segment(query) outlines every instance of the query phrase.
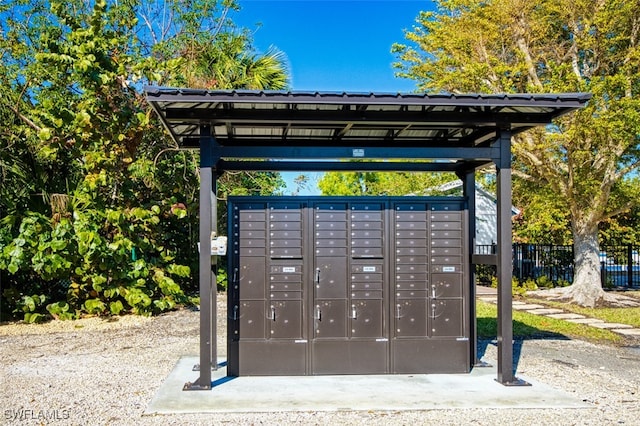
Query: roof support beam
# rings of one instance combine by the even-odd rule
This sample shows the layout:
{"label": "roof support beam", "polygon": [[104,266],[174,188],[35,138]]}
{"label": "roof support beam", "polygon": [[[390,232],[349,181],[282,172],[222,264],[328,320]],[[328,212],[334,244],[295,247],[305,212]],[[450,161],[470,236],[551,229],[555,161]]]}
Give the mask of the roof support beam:
{"label": "roof support beam", "polygon": [[390,171],[395,172],[399,171],[414,172],[457,172],[466,168],[469,164],[458,162],[432,162],[428,163],[424,162],[377,162],[325,161],[244,161],[222,160],[218,163],[218,170],[223,171],[231,170],[238,171],[267,171],[300,172],[349,171]]}
{"label": "roof support beam", "polygon": [[450,147],[410,147],[361,147],[325,146],[231,146],[217,145],[214,150],[215,155],[220,158],[234,158],[239,159],[246,158],[291,159],[312,160],[335,159],[439,159],[466,160],[486,160],[490,161],[500,157],[500,150],[496,147],[482,147],[472,148]]}

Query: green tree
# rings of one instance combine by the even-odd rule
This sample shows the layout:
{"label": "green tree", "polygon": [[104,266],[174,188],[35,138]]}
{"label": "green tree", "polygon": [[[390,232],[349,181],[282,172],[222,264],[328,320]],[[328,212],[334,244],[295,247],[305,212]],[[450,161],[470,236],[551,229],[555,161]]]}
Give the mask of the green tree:
{"label": "green tree", "polygon": [[439,194],[437,187],[447,182],[457,179],[455,175],[451,173],[403,172],[330,172],[324,174],[317,184],[323,195],[384,195],[395,196],[414,195],[418,196],[425,195],[435,195]]}
{"label": "green tree", "polygon": [[392,50],[398,55],[398,75],[416,80],[418,90],[434,91],[495,93],[504,92],[591,92],[594,96],[586,108],[556,121],[554,125],[527,132],[514,139],[514,176],[553,192],[569,214],[575,255],[575,273],[573,285],[556,293],[561,297],[590,307],[607,297],[600,285],[598,230],[599,224],[629,209],[638,202],[637,191],[629,191],[628,180],[639,168],[640,102],[640,51],[638,45],[640,29],[640,2],[624,0],[549,0],[537,3],[520,0],[494,1],[458,0],[437,2],[438,11],[421,13],[413,30],[405,32],[410,45],[396,44]]}
{"label": "green tree", "polygon": [[[223,29],[214,35],[227,38],[224,12],[233,2],[224,2],[221,9],[211,1],[166,2],[175,23],[156,44],[140,37],[146,27],[140,11],[155,7],[157,2],[117,1],[34,1],[12,0],[0,6],[0,117],[5,125],[0,133],[0,161],[2,184],[0,243],[0,268],[11,273],[9,282],[3,281],[3,301],[10,300],[15,313],[24,313],[27,321],[43,319],[45,305],[50,314],[63,319],[85,314],[132,312],[146,314],[166,310],[186,300],[185,291],[194,288],[196,257],[198,165],[197,155],[177,150],[162,132],[139,89],[144,82],[178,81],[188,60],[184,43],[194,38],[211,41],[210,51],[227,46],[207,32],[203,23],[217,22]],[[262,180],[236,175],[226,181],[233,191],[239,191],[234,185],[242,185],[249,192],[274,190],[282,185],[277,174],[266,174]],[[265,66],[264,88],[270,88],[269,77],[276,86],[287,79]],[[245,37],[242,45],[250,49],[249,40]],[[259,60],[254,51],[247,56]],[[236,50],[225,55],[239,56]]]}

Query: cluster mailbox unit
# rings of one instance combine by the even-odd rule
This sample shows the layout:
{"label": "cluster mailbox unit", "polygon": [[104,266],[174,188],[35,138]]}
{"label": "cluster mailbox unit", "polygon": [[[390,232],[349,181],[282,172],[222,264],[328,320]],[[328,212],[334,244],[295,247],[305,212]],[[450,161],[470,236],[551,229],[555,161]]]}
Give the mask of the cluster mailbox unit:
{"label": "cluster mailbox unit", "polygon": [[228,375],[297,375],[419,373],[461,373],[470,371],[473,362],[470,333],[474,318],[470,316],[469,297],[467,212],[464,198],[383,197],[229,197],[229,216]]}

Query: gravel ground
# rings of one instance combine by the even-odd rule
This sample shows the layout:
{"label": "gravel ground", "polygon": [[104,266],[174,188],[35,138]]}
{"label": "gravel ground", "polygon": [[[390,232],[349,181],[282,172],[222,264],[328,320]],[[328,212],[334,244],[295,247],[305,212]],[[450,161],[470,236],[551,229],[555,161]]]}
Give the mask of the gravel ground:
{"label": "gravel ground", "polygon": [[[629,341],[629,346],[620,348],[570,340],[527,340],[516,344],[518,374],[563,390],[591,404],[593,409],[449,409],[422,411],[384,412],[309,412],[202,415],[167,415],[145,416],[144,411],[160,385],[174,367],[180,357],[198,355],[198,313],[187,309],[152,318],[122,317],[114,321],[94,318],[71,322],[53,322],[41,325],[7,324],[0,326],[0,356],[2,360],[0,375],[0,423],[10,425],[43,424],[66,425],[134,425],[295,424],[440,425],[587,425],[640,424],[640,347],[637,341]],[[494,343],[482,341],[478,347],[487,360],[496,360],[496,349]],[[219,321],[219,348],[224,348],[224,321]],[[221,300],[218,306],[221,318],[227,317]]]}

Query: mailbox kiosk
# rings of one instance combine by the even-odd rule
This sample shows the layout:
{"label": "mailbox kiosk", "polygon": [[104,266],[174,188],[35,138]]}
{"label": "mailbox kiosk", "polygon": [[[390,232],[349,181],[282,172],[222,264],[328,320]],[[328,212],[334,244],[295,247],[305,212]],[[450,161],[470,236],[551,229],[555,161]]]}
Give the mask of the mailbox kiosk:
{"label": "mailbox kiosk", "polygon": [[228,375],[291,375],[425,373],[462,373],[471,370],[470,331],[472,327],[469,302],[467,209],[464,198],[382,197],[231,197],[228,204],[230,249],[228,259],[229,282],[228,303]]}
{"label": "mailbox kiosk", "polygon": [[[247,374],[325,374],[342,371],[403,372],[418,370],[453,371],[476,361],[475,330],[466,330],[474,317],[472,285],[467,284],[475,264],[496,264],[498,287],[497,338],[498,344],[497,381],[509,386],[522,384],[513,371],[511,268],[511,138],[536,126],[545,126],[562,115],[583,107],[591,97],[589,93],[539,94],[509,94],[297,92],[189,89],[146,87],[145,96],[178,147],[200,151],[200,237],[199,275],[201,310],[199,378],[185,385],[185,390],[211,390],[211,370],[217,368],[215,274],[209,250],[216,217],[217,178],[226,171],[422,171],[455,173],[462,181],[467,207],[462,199],[456,210],[432,210],[438,203],[426,201],[414,214],[426,216],[427,239],[393,232],[413,222],[411,210],[404,200],[316,200],[294,197],[292,207],[277,204],[280,200],[239,200],[238,233],[256,229],[257,240],[239,237],[235,261],[237,294],[231,307],[230,365]],[[495,165],[497,196],[497,242],[495,255],[467,255],[473,235],[465,236],[466,228],[474,229],[474,190],[476,169]],[[439,232],[461,219],[462,255],[453,254],[453,246],[443,246],[451,237]],[[411,251],[426,253],[428,270],[409,270],[424,260],[413,263]],[[242,270],[264,278],[263,284],[240,282]],[[471,361],[455,358],[464,344],[469,348]],[[245,201],[254,203],[257,215],[240,213],[250,209]],[[453,283],[458,273],[464,278],[461,290]],[[315,227],[334,232],[313,237]],[[328,288],[331,281],[355,287]],[[261,313],[249,322],[245,316],[257,309]],[[331,224],[341,222],[344,229],[331,229]],[[295,364],[275,361],[282,358],[296,360]],[[389,256],[390,252],[399,250],[407,255]],[[344,208],[330,208],[333,202],[344,204]],[[424,274],[423,285],[413,279]],[[270,368],[258,365],[274,361]],[[249,353],[257,351],[256,362]]]}

